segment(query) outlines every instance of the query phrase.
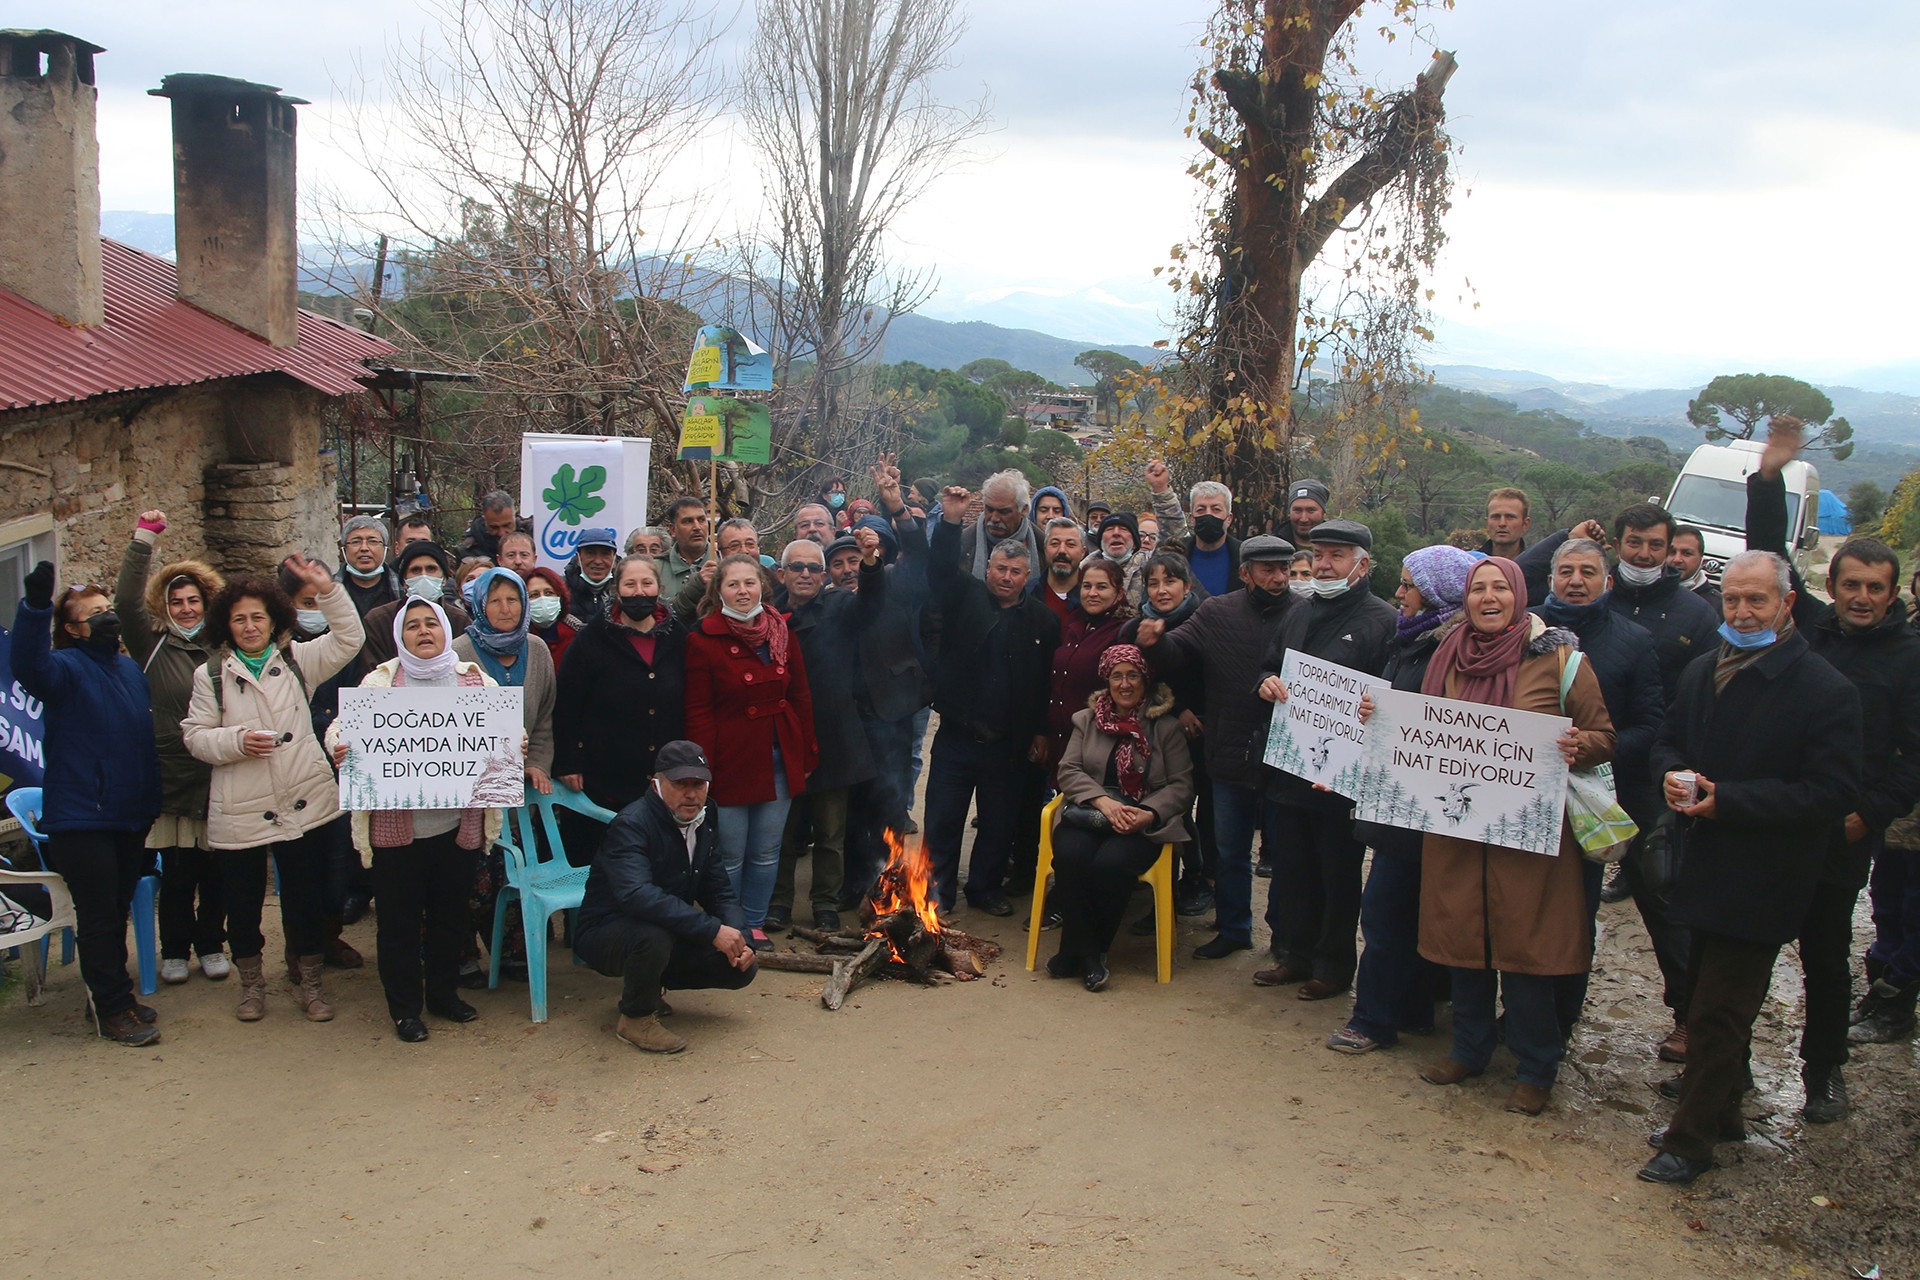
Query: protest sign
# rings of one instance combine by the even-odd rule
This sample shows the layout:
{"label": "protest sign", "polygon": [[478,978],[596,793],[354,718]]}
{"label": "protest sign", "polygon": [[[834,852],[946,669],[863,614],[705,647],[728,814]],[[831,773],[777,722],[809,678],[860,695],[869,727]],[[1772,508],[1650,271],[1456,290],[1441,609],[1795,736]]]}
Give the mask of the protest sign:
{"label": "protest sign", "polygon": [[1280,675],[1288,690],[1288,701],[1274,705],[1264,760],[1270,766],[1351,797],[1357,784],[1366,732],[1358,717],[1358,702],[1368,689],[1386,687],[1385,680],[1289,650],[1285,655]]}
{"label": "protest sign", "polygon": [[0,794],[20,786],[40,786],[44,776],[44,705],[28,694],[11,675],[10,658],[11,637],[4,628],[0,628]]}
{"label": "protest sign", "polygon": [[618,537],[646,523],[651,440],[623,437],[529,433],[522,435],[520,512],[534,521],[538,564],[560,571],[572,559],[579,534],[587,528],[613,527]]}
{"label": "protest sign", "polygon": [[771,420],[766,404],[727,397],[690,397],[683,419],[677,456],[680,461],[726,461],[764,465],[771,461]]}
{"label": "protest sign", "polygon": [[517,688],[400,688],[342,688],[337,727],[349,751],[339,773],[340,806],[352,810],[504,808],[524,804],[524,779],[522,690]]}
{"label": "protest sign", "polygon": [[698,329],[690,358],[684,389],[771,391],[773,382],[773,364],[770,354],[732,328],[724,325],[707,325]]}
{"label": "protest sign", "polygon": [[1569,770],[1555,743],[1571,722],[1566,718],[1387,689],[1375,689],[1363,752],[1352,790],[1356,819],[1551,855],[1558,853]]}

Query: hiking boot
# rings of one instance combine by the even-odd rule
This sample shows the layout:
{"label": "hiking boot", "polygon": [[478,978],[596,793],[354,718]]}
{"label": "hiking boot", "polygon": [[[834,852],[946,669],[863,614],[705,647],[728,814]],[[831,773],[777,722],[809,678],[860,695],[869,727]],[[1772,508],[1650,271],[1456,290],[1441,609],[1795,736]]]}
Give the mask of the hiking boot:
{"label": "hiking boot", "polygon": [[1802,1071],[1806,1097],[1801,1113],[1809,1123],[1831,1123],[1846,1119],[1850,1109],[1848,1093],[1841,1068],[1837,1066],[1823,1072]]}
{"label": "hiking boot", "polygon": [[1848,1032],[1848,1041],[1859,1044],[1899,1043],[1913,1037],[1916,1029],[1916,999],[1920,997],[1920,986],[1898,987],[1883,977],[1874,982],[1863,1002],[1864,1009]]}
{"label": "hiking boot", "polygon": [[1539,1116],[1550,1101],[1551,1089],[1527,1082],[1521,1082],[1516,1084],[1504,1106],[1505,1111],[1528,1116]]}
{"label": "hiking boot", "polygon": [[307,1020],[314,1022],[328,1022],[334,1018],[334,1007],[326,1000],[322,985],[324,959],[320,954],[299,957],[300,980],[297,994]]}
{"label": "hiking boot", "polygon": [[617,1039],[639,1050],[655,1053],[677,1053],[687,1049],[687,1040],[661,1026],[657,1014],[650,1014],[641,1017],[619,1016],[614,1032]]}
{"label": "hiking boot", "polygon": [[243,1022],[255,1022],[264,1018],[266,992],[263,957],[256,956],[235,961],[241,984],[241,997],[236,1009],[236,1017]]}
{"label": "hiking boot", "polygon": [[100,1036],[129,1047],[144,1047],[157,1043],[161,1037],[157,1026],[142,1022],[132,1008],[100,1019],[98,1029]]}
{"label": "hiking boot", "polygon": [[1673,1028],[1657,1048],[1657,1056],[1660,1061],[1684,1065],[1687,1060],[1687,1029],[1685,1024],[1676,1020]]}

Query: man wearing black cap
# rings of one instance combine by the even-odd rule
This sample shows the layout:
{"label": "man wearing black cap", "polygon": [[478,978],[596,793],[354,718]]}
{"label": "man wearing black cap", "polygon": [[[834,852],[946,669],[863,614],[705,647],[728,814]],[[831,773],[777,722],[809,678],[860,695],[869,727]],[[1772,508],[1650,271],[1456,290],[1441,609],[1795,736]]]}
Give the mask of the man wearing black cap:
{"label": "man wearing black cap", "polygon": [[1327,520],[1327,505],[1331,495],[1328,487],[1318,480],[1305,479],[1294,482],[1288,489],[1288,518],[1277,531],[1278,535],[1303,549],[1314,542],[1315,530]]}
{"label": "man wearing black cap", "polygon": [[1085,507],[1086,523],[1085,530],[1088,542],[1097,546],[1100,534],[1104,527],[1104,521],[1114,513],[1110,503],[1103,499],[1093,499]]}
{"label": "man wearing black cap", "polygon": [[[1299,999],[1322,1000],[1350,988],[1357,960],[1355,934],[1361,907],[1364,846],[1354,835],[1351,800],[1332,791],[1317,791],[1304,778],[1268,769],[1268,797],[1277,804],[1280,833],[1267,915],[1277,966],[1257,973],[1253,981],[1264,986],[1300,984]],[[1314,575],[1306,609],[1295,609],[1283,624],[1264,658],[1259,694],[1267,703],[1285,703],[1287,691],[1279,673],[1289,650],[1377,677],[1386,667],[1396,632],[1397,612],[1370,590],[1372,533],[1366,525],[1349,520],[1326,520],[1313,527]]]}
{"label": "man wearing black cap", "polygon": [[576,629],[584,626],[601,615],[614,588],[613,573],[619,546],[617,531],[609,526],[582,529],[575,543],[575,554],[565,567],[564,578],[568,591],[570,613]]}
{"label": "man wearing black cap", "polygon": [[421,539],[401,547],[393,565],[404,591],[401,598],[371,610],[362,621],[366,632],[361,658],[367,670],[393,658],[396,654],[392,632],[394,614],[410,599],[421,598],[438,602],[445,613],[452,632],[448,642],[465,632],[472,621],[459,602],[456,592],[449,590],[453,563],[448,553],[436,542]]}
{"label": "man wearing black cap", "polygon": [[675,740],[660,748],[650,789],[612,821],[593,863],[575,923],[575,953],[602,974],[625,980],[614,1035],[625,1043],[647,1052],[678,1053],[688,1042],[659,1024],[659,1016],[673,1012],[663,999],[664,989],[744,989],[758,972],[745,933],[745,915],[717,848],[717,819],[707,803],[711,772],[701,748],[687,740]]}
{"label": "man wearing black cap", "polygon": [[1169,631],[1159,619],[1148,619],[1140,623],[1136,639],[1159,675],[1188,666],[1200,668],[1206,693],[1206,766],[1213,785],[1215,831],[1219,857],[1216,878],[1217,935],[1194,950],[1195,958],[1220,959],[1251,947],[1252,845],[1256,831],[1263,833],[1266,849],[1276,848],[1271,805],[1265,798],[1262,758],[1271,711],[1254,691],[1260,680],[1261,658],[1289,614],[1303,611],[1287,587],[1288,568],[1295,548],[1280,539],[1262,534],[1237,545],[1241,589],[1209,597],[1181,626]]}

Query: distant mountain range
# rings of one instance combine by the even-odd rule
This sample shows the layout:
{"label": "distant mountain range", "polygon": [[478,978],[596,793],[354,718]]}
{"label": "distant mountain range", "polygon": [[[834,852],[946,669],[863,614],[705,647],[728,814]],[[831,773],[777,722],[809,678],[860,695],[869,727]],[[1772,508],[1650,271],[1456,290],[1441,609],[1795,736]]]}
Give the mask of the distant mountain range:
{"label": "distant mountain range", "polygon": [[887,330],[883,359],[889,363],[911,361],[933,368],[955,369],[981,358],[1002,358],[1018,368],[1039,374],[1060,385],[1091,385],[1094,376],[1074,364],[1075,357],[1093,348],[1111,350],[1148,365],[1166,354],[1153,348],[1056,337],[1029,329],[1010,329],[979,321],[949,322],[910,313],[894,317]]}

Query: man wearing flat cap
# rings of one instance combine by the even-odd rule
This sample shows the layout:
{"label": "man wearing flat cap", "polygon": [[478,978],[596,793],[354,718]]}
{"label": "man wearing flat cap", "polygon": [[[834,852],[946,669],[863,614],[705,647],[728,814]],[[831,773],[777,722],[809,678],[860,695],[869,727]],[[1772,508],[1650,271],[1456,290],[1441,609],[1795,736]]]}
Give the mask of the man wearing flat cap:
{"label": "man wearing flat cap", "polygon": [[718,850],[716,818],[707,798],[712,772],[698,744],[676,739],[660,748],[650,789],[613,819],[592,865],[575,923],[575,952],[601,974],[624,979],[615,1034],[619,1040],[646,1052],[678,1053],[688,1042],[660,1024],[660,1016],[673,1012],[664,999],[665,990],[742,989],[751,983],[757,971],[745,931],[745,915]]}
{"label": "man wearing flat cap", "polygon": [[[1320,1000],[1350,989],[1357,961],[1355,935],[1361,905],[1364,846],[1354,835],[1351,801],[1335,792],[1317,790],[1301,777],[1268,769],[1268,797],[1277,805],[1280,840],[1272,846],[1275,865],[1267,914],[1276,965],[1254,975],[1257,985],[1296,986],[1302,1000]],[[1277,707],[1286,701],[1287,690],[1279,675],[1289,650],[1374,676],[1384,672],[1396,633],[1397,611],[1372,593],[1369,581],[1373,537],[1367,525],[1347,520],[1326,520],[1313,527],[1314,577],[1306,608],[1294,611],[1280,629],[1263,662],[1260,696]]]}
{"label": "man wearing flat cap", "polygon": [[574,626],[583,627],[604,613],[610,595],[614,592],[613,571],[617,560],[619,544],[617,531],[609,527],[592,527],[581,530],[575,543],[575,553],[563,571]]}
{"label": "man wearing flat cap", "polygon": [[1327,519],[1327,510],[1330,494],[1328,487],[1317,479],[1296,480],[1287,490],[1287,519],[1277,531],[1278,535],[1302,549],[1308,548],[1316,540],[1316,531]]}

